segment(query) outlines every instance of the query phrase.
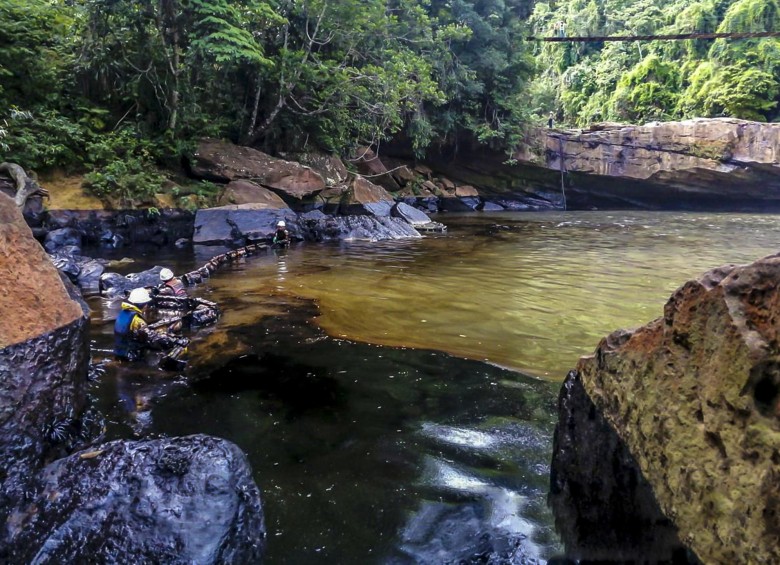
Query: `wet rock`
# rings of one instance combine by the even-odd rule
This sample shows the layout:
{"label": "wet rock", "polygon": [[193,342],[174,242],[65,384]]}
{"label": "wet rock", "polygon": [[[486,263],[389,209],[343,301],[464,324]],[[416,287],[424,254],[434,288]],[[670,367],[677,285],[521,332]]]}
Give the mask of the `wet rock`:
{"label": "wet rock", "polygon": [[45,238],[44,245],[45,248],[50,254],[66,246],[75,247],[80,250],[82,243],[81,233],[77,230],[73,228],[61,228],[48,232]]}
{"label": "wet rock", "polygon": [[371,182],[360,176],[356,176],[353,180],[346,195],[341,200],[339,212],[344,215],[358,215],[367,214],[381,217],[390,215],[390,211],[394,203],[393,197],[382,187]]}
{"label": "wet rock", "polygon": [[326,220],[329,216],[320,210],[313,210],[299,215],[299,220]]}
{"label": "wet rock", "polygon": [[570,557],[578,560],[616,562],[687,563],[686,550],[673,523],[661,510],[650,485],[641,472],[636,461],[622,440],[589,398],[576,371],[571,371],[564,382],[558,400],[558,424],[555,431],[551,469],[549,501],[556,519],[556,525]]}
{"label": "wet rock", "polygon": [[99,279],[99,289],[102,294],[109,297],[122,296],[136,288],[143,287],[155,287],[160,284],[159,274],[163,267],[161,266],[156,266],[141,272],[128,274],[124,276],[113,272],[104,272]]}
{"label": "wet rock", "polygon": [[102,260],[86,258],[86,262],[82,263],[77,276],[76,283],[81,290],[92,290],[97,291],[99,287],[100,278],[105,270],[105,267]]}
{"label": "wet rock", "polygon": [[505,209],[504,207],[498,204],[489,201],[485,201],[481,206],[480,210],[487,212],[493,212],[504,211]]}
{"label": "wet rock", "polygon": [[47,214],[45,223],[49,230],[70,229],[76,230],[81,236],[83,245],[120,247],[134,243],[165,245],[183,237],[190,237],[193,229],[194,215],[190,212],[174,209],[152,210],[121,210],[117,211],[103,210],[51,210]]}
{"label": "wet rock", "polygon": [[66,247],[52,254],[50,258],[55,267],[81,289],[98,290],[101,276],[105,270],[105,266],[108,261],[94,259],[74,253],[78,248],[70,248]]}
{"label": "wet rock", "polygon": [[471,506],[429,502],[425,504],[405,528],[401,535],[402,542],[398,551],[404,557],[389,560],[392,564],[411,563],[431,564],[438,563],[472,563],[530,565],[539,562],[534,557],[526,554],[523,547],[524,536],[507,532],[491,531],[484,527],[484,521],[478,510]]}
{"label": "wet rock", "polygon": [[[581,358],[577,367],[585,394],[593,404],[593,410],[578,416],[579,421],[600,414],[621,439],[652,489],[663,513],[678,527],[682,541],[706,563],[780,562],[780,475],[777,468],[780,449],[780,332],[777,315],[780,310],[780,256],[774,254],[749,265],[719,267],[680,287],[665,305],[664,316],[636,330],[616,332],[603,339],[593,355]],[[587,483],[572,493],[583,502],[595,499]],[[593,449],[593,444],[572,444],[573,449]],[[610,528],[602,521],[599,527]]]}
{"label": "wet rock", "polygon": [[398,218],[367,216],[338,216],[315,220],[306,220],[301,222],[302,233],[305,239],[311,241],[353,240],[376,241],[391,239],[420,238],[421,234],[405,221]]}
{"label": "wet rock", "polygon": [[272,238],[278,220],[283,219],[288,223],[288,228],[292,237],[296,237],[295,214],[288,210],[269,209],[261,205],[247,204],[197,210],[193,238],[193,244],[215,244],[235,242],[243,239],[249,241],[258,241]]}
{"label": "wet rock", "polygon": [[423,212],[403,202],[399,202],[392,208],[392,216],[401,218],[412,226],[421,226],[430,223],[431,221],[429,216]]}
{"label": "wet rock", "polygon": [[[0,194],[0,290],[0,307],[3,313],[3,321],[0,325],[0,456],[5,463],[0,476],[0,519],[5,524],[14,507],[29,491],[37,469],[61,454],[62,450],[75,445],[87,427],[83,423],[86,406],[86,379],[89,354],[87,338],[88,326],[88,309],[67,279],[62,279],[39,243],[32,238],[32,234],[12,199]],[[0,531],[0,561],[5,546],[5,534]]]}
{"label": "wet rock", "polygon": [[474,204],[466,199],[452,197],[439,198],[439,206],[440,210],[448,212],[469,212],[475,209],[476,205],[471,205]]}
{"label": "wet rock", "polygon": [[133,442],[116,441],[77,453],[48,465],[43,472],[35,495],[8,526],[11,542],[8,558],[15,563],[153,563],[244,564],[261,562],[265,546],[265,526],[259,494],[244,454],[231,442],[201,435],[186,437]]}
{"label": "wet rock", "polygon": [[556,209],[558,207],[549,201],[535,198],[527,198],[522,201],[505,199],[500,199],[495,201],[506,210],[517,211],[536,211]]}
{"label": "wet rock", "polygon": [[426,210],[430,213],[435,213],[439,211],[439,201],[438,197],[432,196],[430,197],[423,197],[417,199],[417,205],[424,210]]}

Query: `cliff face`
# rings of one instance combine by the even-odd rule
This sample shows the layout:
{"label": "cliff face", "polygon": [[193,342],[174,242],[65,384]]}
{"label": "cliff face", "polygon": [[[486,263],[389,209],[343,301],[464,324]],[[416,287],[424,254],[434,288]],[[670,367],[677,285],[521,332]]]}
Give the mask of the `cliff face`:
{"label": "cliff face", "polygon": [[699,205],[719,209],[750,208],[758,202],[775,207],[780,206],[780,124],[768,124],[723,118],[719,119],[698,119],[679,122],[653,123],[642,126],[598,125],[589,130],[578,132],[545,130],[544,155],[536,156],[529,152],[519,154],[516,158],[564,172],[563,181],[571,174],[570,190],[572,199],[578,199],[583,188],[600,198],[629,203],[647,202],[649,206],[684,208]]}
{"label": "cliff face", "polygon": [[[512,209],[568,208],[573,209],[611,209],[753,211],[780,210],[780,125],[721,118],[647,124],[643,126],[606,123],[594,125],[588,130],[531,129],[512,157],[465,140],[430,151],[425,162],[435,174],[475,188],[482,199]],[[412,160],[410,149],[400,144],[383,146],[383,156]]]}
{"label": "cliff face", "polygon": [[[727,266],[715,269],[679,288],[665,306],[664,316],[637,330],[617,332],[601,341],[594,355],[581,359],[576,370],[596,414],[603,417],[623,442],[655,494],[661,510],[678,527],[681,539],[704,563],[780,563],[780,419],[780,254],[743,266]],[[561,464],[568,455],[556,456],[553,467],[559,491],[575,492],[572,498],[584,501],[589,488],[566,483],[566,466]],[[567,426],[561,420],[555,441],[566,443]],[[568,443],[571,450],[589,450],[588,445]],[[592,415],[581,416],[578,422],[585,427]]]}

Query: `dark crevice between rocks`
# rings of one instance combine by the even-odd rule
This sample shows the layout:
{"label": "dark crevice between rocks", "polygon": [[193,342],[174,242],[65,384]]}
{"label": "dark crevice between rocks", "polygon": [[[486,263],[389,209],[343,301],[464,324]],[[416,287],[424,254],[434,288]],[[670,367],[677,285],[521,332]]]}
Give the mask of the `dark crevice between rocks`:
{"label": "dark crevice between rocks", "polygon": [[665,563],[684,565],[700,563],[699,559],[680,541],[676,527],[662,512],[650,485],[642,474],[636,461],[620,438],[588,396],[576,371],[570,371],[559,394],[559,421],[555,431],[551,469],[549,503],[555,516],[556,526],[566,547],[568,557],[582,563],[610,562]]}

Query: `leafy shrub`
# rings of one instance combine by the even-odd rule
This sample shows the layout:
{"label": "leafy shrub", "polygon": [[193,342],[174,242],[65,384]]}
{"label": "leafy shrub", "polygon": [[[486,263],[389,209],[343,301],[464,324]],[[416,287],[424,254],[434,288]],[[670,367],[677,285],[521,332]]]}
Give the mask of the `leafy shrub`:
{"label": "leafy shrub", "polygon": [[100,136],[93,142],[87,144],[87,163],[96,169],[85,175],[85,185],[92,193],[101,198],[116,200],[125,205],[148,201],[159,191],[165,178],[156,167],[156,147],[153,141],[142,137],[132,128],[126,128]]}
{"label": "leafy shrub", "polygon": [[37,113],[27,112],[12,108],[8,116],[0,115],[5,133],[3,141],[4,160],[19,163],[29,169],[36,169],[58,167],[71,168],[81,162],[85,133],[81,126],[55,111],[49,110]]}
{"label": "leafy shrub", "polygon": [[136,157],[123,160],[119,159],[112,161],[98,170],[85,174],[85,186],[94,194],[99,197],[118,201],[124,205],[147,201],[151,199],[160,189],[165,177],[149,166],[148,162]]}

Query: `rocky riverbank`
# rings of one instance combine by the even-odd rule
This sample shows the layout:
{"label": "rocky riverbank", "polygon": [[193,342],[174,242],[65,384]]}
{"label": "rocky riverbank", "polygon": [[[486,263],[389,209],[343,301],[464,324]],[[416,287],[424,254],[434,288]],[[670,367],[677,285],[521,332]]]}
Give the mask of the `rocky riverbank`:
{"label": "rocky riverbank", "polygon": [[101,416],[91,409],[87,394],[89,373],[88,309],[66,277],[61,278],[46,253],[36,241],[12,199],[0,193],[0,303],[4,317],[0,330],[0,381],[3,387],[0,408],[0,452],[7,464],[0,478],[0,516],[5,526],[0,537],[0,560],[7,563],[52,562],[116,562],[157,563],[167,555],[178,561],[204,563],[248,563],[260,560],[265,546],[265,532],[260,495],[244,456],[236,446],[223,440],[201,436],[134,442],[101,443]]}

